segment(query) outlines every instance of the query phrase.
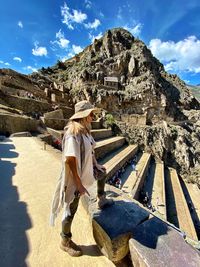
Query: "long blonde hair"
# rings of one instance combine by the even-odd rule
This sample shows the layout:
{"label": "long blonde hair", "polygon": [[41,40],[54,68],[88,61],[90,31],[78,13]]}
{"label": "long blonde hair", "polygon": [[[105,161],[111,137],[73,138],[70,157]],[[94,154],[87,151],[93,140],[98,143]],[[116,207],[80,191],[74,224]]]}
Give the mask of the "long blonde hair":
{"label": "long blonde hair", "polygon": [[68,133],[74,135],[83,134],[91,134],[91,124],[87,122],[87,117],[84,118],[72,120],[71,119],[65,127],[64,130],[70,132]]}

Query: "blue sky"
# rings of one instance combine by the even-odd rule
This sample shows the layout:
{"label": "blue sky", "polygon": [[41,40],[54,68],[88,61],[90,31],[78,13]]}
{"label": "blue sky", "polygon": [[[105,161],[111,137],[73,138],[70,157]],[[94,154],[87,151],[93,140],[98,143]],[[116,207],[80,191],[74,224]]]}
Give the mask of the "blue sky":
{"label": "blue sky", "polygon": [[79,52],[93,41],[95,37],[98,38],[108,29],[116,27],[123,27],[127,29],[135,36],[141,39],[151,50],[154,55],[165,65],[165,69],[169,72],[178,74],[180,78],[190,84],[200,84],[200,0],[109,0],[105,1],[81,0],[68,0],[64,1],[58,0],[6,0],[0,7],[0,26],[1,30],[0,39],[0,68],[10,68],[23,73],[30,73],[42,67],[46,67],[54,65],[59,60],[64,60]]}

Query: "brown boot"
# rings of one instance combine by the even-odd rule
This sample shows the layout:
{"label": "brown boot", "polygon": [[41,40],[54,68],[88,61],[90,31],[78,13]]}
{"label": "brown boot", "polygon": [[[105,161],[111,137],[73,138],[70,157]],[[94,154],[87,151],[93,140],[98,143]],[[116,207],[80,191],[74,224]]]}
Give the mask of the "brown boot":
{"label": "brown boot", "polygon": [[70,239],[63,239],[61,242],[60,247],[63,251],[67,252],[70,256],[75,257],[81,256],[82,254],[82,249],[77,245],[69,238]]}
{"label": "brown boot", "polygon": [[105,194],[103,195],[98,197],[98,207],[99,209],[103,209],[114,204],[114,203],[113,199],[109,199],[105,197],[107,196]]}

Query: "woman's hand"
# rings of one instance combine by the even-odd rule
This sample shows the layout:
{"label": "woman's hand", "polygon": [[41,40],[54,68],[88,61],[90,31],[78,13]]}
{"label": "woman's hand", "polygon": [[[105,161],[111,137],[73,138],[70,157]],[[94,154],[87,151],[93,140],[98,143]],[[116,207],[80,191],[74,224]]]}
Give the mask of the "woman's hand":
{"label": "woman's hand", "polygon": [[106,168],[104,166],[97,163],[96,166],[96,167],[99,171],[104,172],[106,171]]}
{"label": "woman's hand", "polygon": [[82,184],[81,181],[79,184],[78,182],[77,188],[80,195],[81,196],[85,194],[85,193],[89,196],[90,196],[89,192],[87,190]]}

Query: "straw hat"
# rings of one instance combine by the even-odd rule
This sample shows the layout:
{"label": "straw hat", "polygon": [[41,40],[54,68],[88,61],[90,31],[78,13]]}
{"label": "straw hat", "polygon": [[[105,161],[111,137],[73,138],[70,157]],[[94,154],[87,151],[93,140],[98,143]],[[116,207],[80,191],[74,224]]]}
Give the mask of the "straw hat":
{"label": "straw hat", "polygon": [[85,101],[81,101],[76,104],[75,105],[75,114],[69,119],[71,120],[75,119],[79,119],[87,117],[91,112],[98,112],[98,109],[93,106],[89,101],[83,100]]}

